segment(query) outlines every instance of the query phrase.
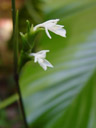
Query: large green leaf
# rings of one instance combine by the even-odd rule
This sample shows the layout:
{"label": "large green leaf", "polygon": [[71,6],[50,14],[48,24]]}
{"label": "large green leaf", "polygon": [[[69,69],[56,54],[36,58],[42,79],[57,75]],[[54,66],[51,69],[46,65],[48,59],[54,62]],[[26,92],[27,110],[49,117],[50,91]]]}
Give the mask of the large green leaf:
{"label": "large green leaf", "polygon": [[52,40],[48,39],[48,37],[44,33],[38,47],[37,51],[44,49],[51,49],[47,59],[54,65],[54,69],[49,69],[45,72],[40,66],[32,61],[28,62],[23,68],[20,75],[20,85],[22,93],[27,119],[29,125],[33,128],[72,128],[95,128],[95,124],[96,116],[94,115],[95,111],[94,107],[96,106],[94,99],[95,97],[96,84],[94,71],[95,71],[96,67],[96,18],[95,14],[96,10],[96,3],[93,1],[87,1],[85,0],[84,3],[79,6],[82,7],[78,9],[78,6],[73,6],[73,10],[76,10],[71,12],[69,5],[69,9],[64,4],[65,9],[61,8],[56,11],[51,13],[46,16],[46,18],[61,18],[61,24],[65,24],[64,25],[67,31],[67,38],[65,39],[51,33],[52,37]]}
{"label": "large green leaf", "polygon": [[96,72],[88,82],[85,87],[76,98],[73,103],[69,106],[67,110],[60,114],[59,118],[55,118],[57,119],[52,122],[52,123],[47,126],[47,128],[60,128],[58,127],[65,128],[71,128],[69,127],[76,128],[95,128],[96,126],[96,98],[95,100],[96,94]]}

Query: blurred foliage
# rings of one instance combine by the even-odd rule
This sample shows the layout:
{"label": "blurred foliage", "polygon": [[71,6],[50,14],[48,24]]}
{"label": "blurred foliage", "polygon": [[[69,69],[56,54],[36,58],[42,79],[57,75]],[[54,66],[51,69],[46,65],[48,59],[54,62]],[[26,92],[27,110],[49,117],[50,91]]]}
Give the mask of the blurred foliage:
{"label": "blurred foliage", "polygon": [[7,117],[5,116],[7,116],[5,111],[3,110],[1,111],[0,112],[0,117],[3,117],[1,118],[0,119],[0,128],[1,126],[4,127],[8,126],[9,128],[10,123],[8,121]]}
{"label": "blurred foliage", "polygon": [[40,8],[43,4],[44,3],[40,0],[34,0],[36,1],[32,0],[28,0],[27,2],[27,0],[25,1],[25,5],[22,9],[21,7],[19,18],[20,16],[19,21],[19,28],[20,32],[24,32],[24,34],[27,30],[26,20],[29,20],[32,24],[36,25],[35,24],[42,22],[43,18],[43,13],[42,8]]}
{"label": "blurred foliage", "polygon": [[[13,108],[6,109],[6,112],[3,108],[3,110],[0,110],[0,128],[22,128],[20,127],[24,128],[24,127],[21,120],[21,116],[18,117],[18,113],[16,109],[14,109],[15,107],[12,109]],[[18,122],[18,123],[17,124],[17,122]]]}
{"label": "blurred foliage", "polygon": [[[64,25],[67,32],[67,39],[58,36],[51,33],[52,37],[52,41],[47,37],[44,31],[41,39],[38,39],[39,44],[35,50],[37,51],[43,49],[48,49],[51,51],[48,55],[48,58],[53,65],[54,65],[54,69],[48,69],[45,73],[41,67],[36,64],[32,61],[27,62],[22,69],[20,73],[20,86],[22,94],[28,123],[30,127],[35,128],[59,128],[57,127],[64,128],[95,128],[96,126],[96,99],[95,101],[96,93],[96,35],[96,18],[95,14],[96,10],[96,0],[86,0],[82,1],[70,0],[67,1],[63,0],[60,1],[56,0],[43,0],[44,4],[41,6],[38,1],[32,1],[28,1],[27,0],[23,9],[21,9],[20,16],[20,31],[26,32],[26,26],[25,28],[26,19],[30,20],[31,24],[36,24],[46,19],[47,20],[49,19],[60,18],[60,24]],[[1,108],[2,108],[12,103],[18,99],[17,95],[15,95],[11,98],[0,104]],[[41,11],[38,9],[42,9]],[[43,14],[42,12],[43,9]]]}

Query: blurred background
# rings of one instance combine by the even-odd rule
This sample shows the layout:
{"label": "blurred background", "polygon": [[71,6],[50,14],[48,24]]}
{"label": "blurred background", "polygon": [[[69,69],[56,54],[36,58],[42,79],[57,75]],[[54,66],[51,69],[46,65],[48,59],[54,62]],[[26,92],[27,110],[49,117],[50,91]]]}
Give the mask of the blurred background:
{"label": "blurred background", "polygon": [[[51,53],[48,53],[48,60],[54,65],[54,69],[48,69],[45,73],[38,65],[33,63],[33,61],[26,63],[22,69],[20,76],[20,86],[23,98],[23,101],[26,114],[26,117],[29,127],[34,128],[96,128],[96,98],[95,100],[96,94],[96,0],[59,0],[16,0],[16,7],[19,11],[19,31],[25,33],[27,30],[26,20],[29,20],[31,24],[35,25],[43,22],[50,19],[55,19],[59,18],[60,20],[59,24],[64,25],[67,32],[67,38],[63,38],[54,34],[50,32],[52,36],[52,40],[48,39],[44,31],[40,32],[38,35],[35,47],[36,51],[44,49],[49,49]],[[13,47],[14,43],[12,40],[12,23],[11,0],[0,0],[0,128],[23,128],[24,126],[22,116],[18,102],[18,96],[16,92],[16,86],[13,77],[13,67],[14,69],[13,60]],[[19,51],[21,48],[22,41],[19,35],[19,42],[20,46]]]}
{"label": "blurred background", "polygon": [[[12,23],[11,0],[0,0],[0,103],[1,103],[13,94],[16,93],[16,86],[14,82],[13,75],[13,43],[11,38],[12,38],[13,25],[12,24],[14,23]],[[0,128],[20,128],[22,125],[23,127],[21,115],[19,109],[17,102],[16,102],[11,105],[3,109],[0,109]],[[22,0],[16,0],[16,7],[17,9],[21,9],[24,5],[24,1]]]}

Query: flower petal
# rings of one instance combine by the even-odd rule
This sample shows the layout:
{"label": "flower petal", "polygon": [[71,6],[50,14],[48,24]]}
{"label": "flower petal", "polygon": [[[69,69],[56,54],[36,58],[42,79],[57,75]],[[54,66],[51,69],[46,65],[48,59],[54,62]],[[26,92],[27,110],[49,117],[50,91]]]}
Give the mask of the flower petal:
{"label": "flower petal", "polygon": [[35,56],[37,54],[35,53],[30,53],[30,56]]}
{"label": "flower petal", "polygon": [[46,57],[46,53],[50,51],[48,50],[43,50],[37,53],[39,57],[40,58],[44,59]]}
{"label": "flower petal", "polygon": [[38,29],[36,28],[43,27],[43,24],[39,24],[37,25],[32,29],[35,31]]}
{"label": "flower petal", "polygon": [[31,53],[30,56],[34,56],[34,61],[35,63],[39,60],[38,59],[37,53]]}
{"label": "flower petal", "polygon": [[66,30],[61,27],[59,27],[56,25],[55,27],[48,29],[54,33],[63,37],[66,37]]}
{"label": "flower petal", "polygon": [[40,66],[46,71],[47,70],[47,66],[43,63],[40,63]]}
{"label": "flower petal", "polygon": [[47,66],[53,68],[53,66],[50,62],[45,59],[44,58],[43,63]]}
{"label": "flower petal", "polygon": [[35,64],[37,61],[43,69],[46,70],[47,70],[47,67],[49,67],[53,68],[53,66],[50,62],[45,59],[47,51],[48,52],[50,51],[48,50],[44,50],[40,51],[36,53],[31,53],[30,56],[34,56],[34,60]]}
{"label": "flower petal", "polygon": [[38,62],[42,68],[46,71],[47,70],[47,66],[44,62],[43,59],[38,59]]}
{"label": "flower petal", "polygon": [[48,20],[48,22],[51,22],[56,24],[60,19],[55,19],[51,20]]}
{"label": "flower petal", "polygon": [[45,26],[45,31],[48,37],[51,39],[51,37],[49,33],[47,28]]}
{"label": "flower petal", "polygon": [[61,28],[65,27],[63,26],[65,25],[58,25],[57,23],[56,27]]}
{"label": "flower petal", "polygon": [[49,50],[41,50],[43,51],[39,51],[38,54],[41,54],[46,53],[51,51]]}
{"label": "flower petal", "polygon": [[52,24],[56,24],[60,19],[51,19],[53,20],[49,20],[41,24],[45,25],[48,25],[52,23]]}
{"label": "flower petal", "polygon": [[36,25],[33,29],[35,31],[38,29],[36,28],[43,27],[45,28],[45,26],[49,26],[51,23],[55,24],[60,20],[58,19],[52,19],[54,20],[49,20],[40,24]]}

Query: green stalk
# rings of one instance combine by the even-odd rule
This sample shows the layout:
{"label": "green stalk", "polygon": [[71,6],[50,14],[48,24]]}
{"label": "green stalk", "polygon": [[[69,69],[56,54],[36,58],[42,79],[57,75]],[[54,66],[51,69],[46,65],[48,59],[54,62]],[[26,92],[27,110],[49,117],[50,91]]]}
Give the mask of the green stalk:
{"label": "green stalk", "polygon": [[22,114],[24,123],[25,124],[25,128],[28,128],[28,124],[27,123],[25,112],[23,103],[22,96],[19,84],[19,80],[18,67],[18,10],[16,14],[15,1],[16,0],[11,0],[12,2],[12,11],[13,25],[13,35],[14,49],[14,77],[16,84],[17,90],[19,97],[19,102]]}

